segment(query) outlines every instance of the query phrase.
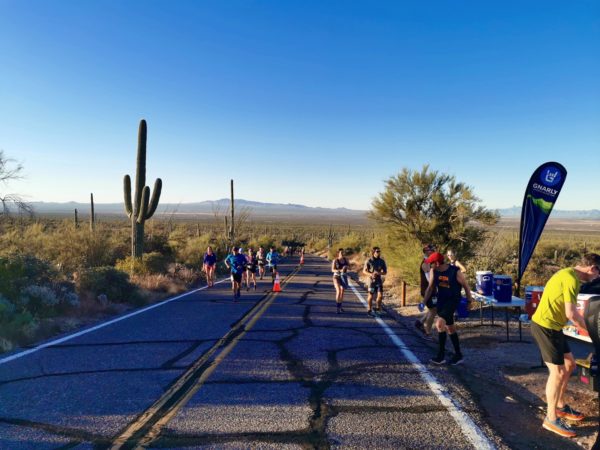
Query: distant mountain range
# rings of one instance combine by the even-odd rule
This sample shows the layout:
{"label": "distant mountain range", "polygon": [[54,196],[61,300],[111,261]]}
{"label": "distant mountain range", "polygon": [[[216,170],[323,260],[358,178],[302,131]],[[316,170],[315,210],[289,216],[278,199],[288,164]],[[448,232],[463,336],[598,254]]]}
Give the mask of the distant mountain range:
{"label": "distant mountain range", "polygon": [[[343,208],[332,208],[312,207],[296,204],[264,203],[240,199],[236,199],[235,207],[238,212],[245,210],[255,217],[278,217],[282,218],[293,216],[297,218],[305,216],[312,218],[333,218],[366,219],[366,211]],[[212,215],[216,212],[223,214],[228,210],[230,199],[218,199],[220,200],[178,204],[172,203],[159,204],[156,214],[195,215]],[[78,209],[78,212],[84,215],[89,213],[90,205],[86,203],[68,202],[64,203],[48,202],[31,202],[36,214],[53,214],[60,215],[73,213],[74,209]],[[124,203],[95,203],[95,214],[124,214]]]}
{"label": "distant mountain range", "polygon": [[[566,219],[589,220],[600,220],[600,210],[596,209],[590,210],[552,210],[550,217],[556,219]],[[501,217],[510,218],[514,217],[519,218],[521,215],[521,207],[515,206],[511,208],[497,209],[497,210]]]}
{"label": "distant mountain range", "polygon": [[[239,211],[246,210],[253,216],[260,217],[284,218],[288,217],[326,218],[365,220],[367,211],[342,208],[331,208],[313,207],[297,204],[265,203],[241,199],[237,199],[235,206]],[[217,211],[224,214],[229,206],[229,199],[218,199],[220,200],[178,204],[172,203],[160,204],[157,210],[157,214],[194,215],[212,215]],[[52,202],[31,202],[35,212],[41,214],[72,214],[75,207],[83,216],[89,212],[89,204],[73,202],[60,203]],[[591,220],[600,220],[600,210],[594,209],[592,210],[553,210],[551,216],[553,218]],[[124,214],[124,208],[123,203],[96,203],[95,208],[96,214]],[[512,218],[521,216],[521,208],[516,206],[511,208],[496,209],[501,217]]]}

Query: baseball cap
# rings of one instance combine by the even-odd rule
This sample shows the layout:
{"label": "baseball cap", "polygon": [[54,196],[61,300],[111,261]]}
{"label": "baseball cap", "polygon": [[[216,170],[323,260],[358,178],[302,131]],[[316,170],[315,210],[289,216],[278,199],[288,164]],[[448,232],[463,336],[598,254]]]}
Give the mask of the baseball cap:
{"label": "baseball cap", "polygon": [[436,262],[443,264],[444,262],[444,257],[441,253],[437,252],[433,252],[425,261],[425,262],[430,264]]}

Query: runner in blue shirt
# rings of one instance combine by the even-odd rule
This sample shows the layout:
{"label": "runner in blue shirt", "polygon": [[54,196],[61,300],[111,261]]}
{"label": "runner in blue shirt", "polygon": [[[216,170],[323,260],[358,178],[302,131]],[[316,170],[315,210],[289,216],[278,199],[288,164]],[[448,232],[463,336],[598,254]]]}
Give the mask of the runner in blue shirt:
{"label": "runner in blue shirt", "polygon": [[245,270],[246,260],[245,256],[240,253],[238,247],[232,247],[232,253],[225,259],[225,264],[231,273],[231,277],[233,296],[234,302],[241,297],[240,291],[242,276]]}
{"label": "runner in blue shirt", "polygon": [[272,278],[272,282],[274,283],[275,278],[277,274],[277,267],[279,260],[279,255],[275,249],[274,247],[270,247],[270,251],[267,253],[266,258],[269,267],[271,272]]}

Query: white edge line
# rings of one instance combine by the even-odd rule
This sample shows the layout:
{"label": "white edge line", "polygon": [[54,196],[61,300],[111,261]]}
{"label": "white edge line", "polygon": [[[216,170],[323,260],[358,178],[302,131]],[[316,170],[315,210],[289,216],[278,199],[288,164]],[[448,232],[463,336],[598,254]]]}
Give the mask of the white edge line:
{"label": "white edge line", "polygon": [[[167,304],[197,292],[207,289],[207,285],[184,293],[179,295],[154,304],[108,321],[58,339],[47,342],[30,349],[20,352],[4,358],[0,359],[0,365],[23,357],[48,347],[62,343],[83,335],[97,330],[137,315]],[[229,280],[229,277],[215,282],[215,285]]]}
{"label": "white edge line", "polygon": [[[437,380],[406,345],[380,317],[376,317],[376,320],[393,342],[400,350],[405,358],[410,362],[417,371],[421,377],[454,419],[473,446],[477,449],[487,449],[491,450],[496,448],[493,444],[467,414],[462,410],[460,406],[451,396],[447,390]],[[353,284],[349,284],[357,298],[367,307],[367,302]]]}

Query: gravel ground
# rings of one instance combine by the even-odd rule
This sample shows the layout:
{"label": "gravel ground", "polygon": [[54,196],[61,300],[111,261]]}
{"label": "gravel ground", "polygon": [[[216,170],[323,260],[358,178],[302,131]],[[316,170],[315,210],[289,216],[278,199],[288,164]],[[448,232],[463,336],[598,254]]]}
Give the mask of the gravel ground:
{"label": "gravel ground", "polygon": [[[482,405],[486,410],[487,420],[513,448],[591,448],[598,434],[598,394],[579,381],[575,373],[570,380],[567,393],[567,402],[588,416],[583,422],[574,425],[578,434],[575,439],[569,440],[554,435],[542,429],[541,425],[545,412],[545,386],[548,371],[544,368],[533,368],[540,365],[539,351],[532,338],[528,324],[523,324],[523,342],[518,342],[518,326],[515,312],[509,321],[510,341],[506,343],[506,331],[504,311],[495,311],[495,326],[491,326],[489,310],[484,312],[484,326],[480,325],[479,310],[470,312],[470,317],[459,321],[458,330],[465,358],[464,369],[458,375],[475,393],[479,392]],[[386,302],[388,310],[395,311],[397,319],[408,328],[414,328],[414,320],[421,315],[416,305],[401,307],[399,301],[389,298]],[[569,340],[575,358],[585,358],[594,348],[590,345]],[[438,345],[434,342],[428,344],[434,352]],[[514,421],[517,414],[526,424]],[[515,428],[515,423],[520,423],[520,428]]]}

